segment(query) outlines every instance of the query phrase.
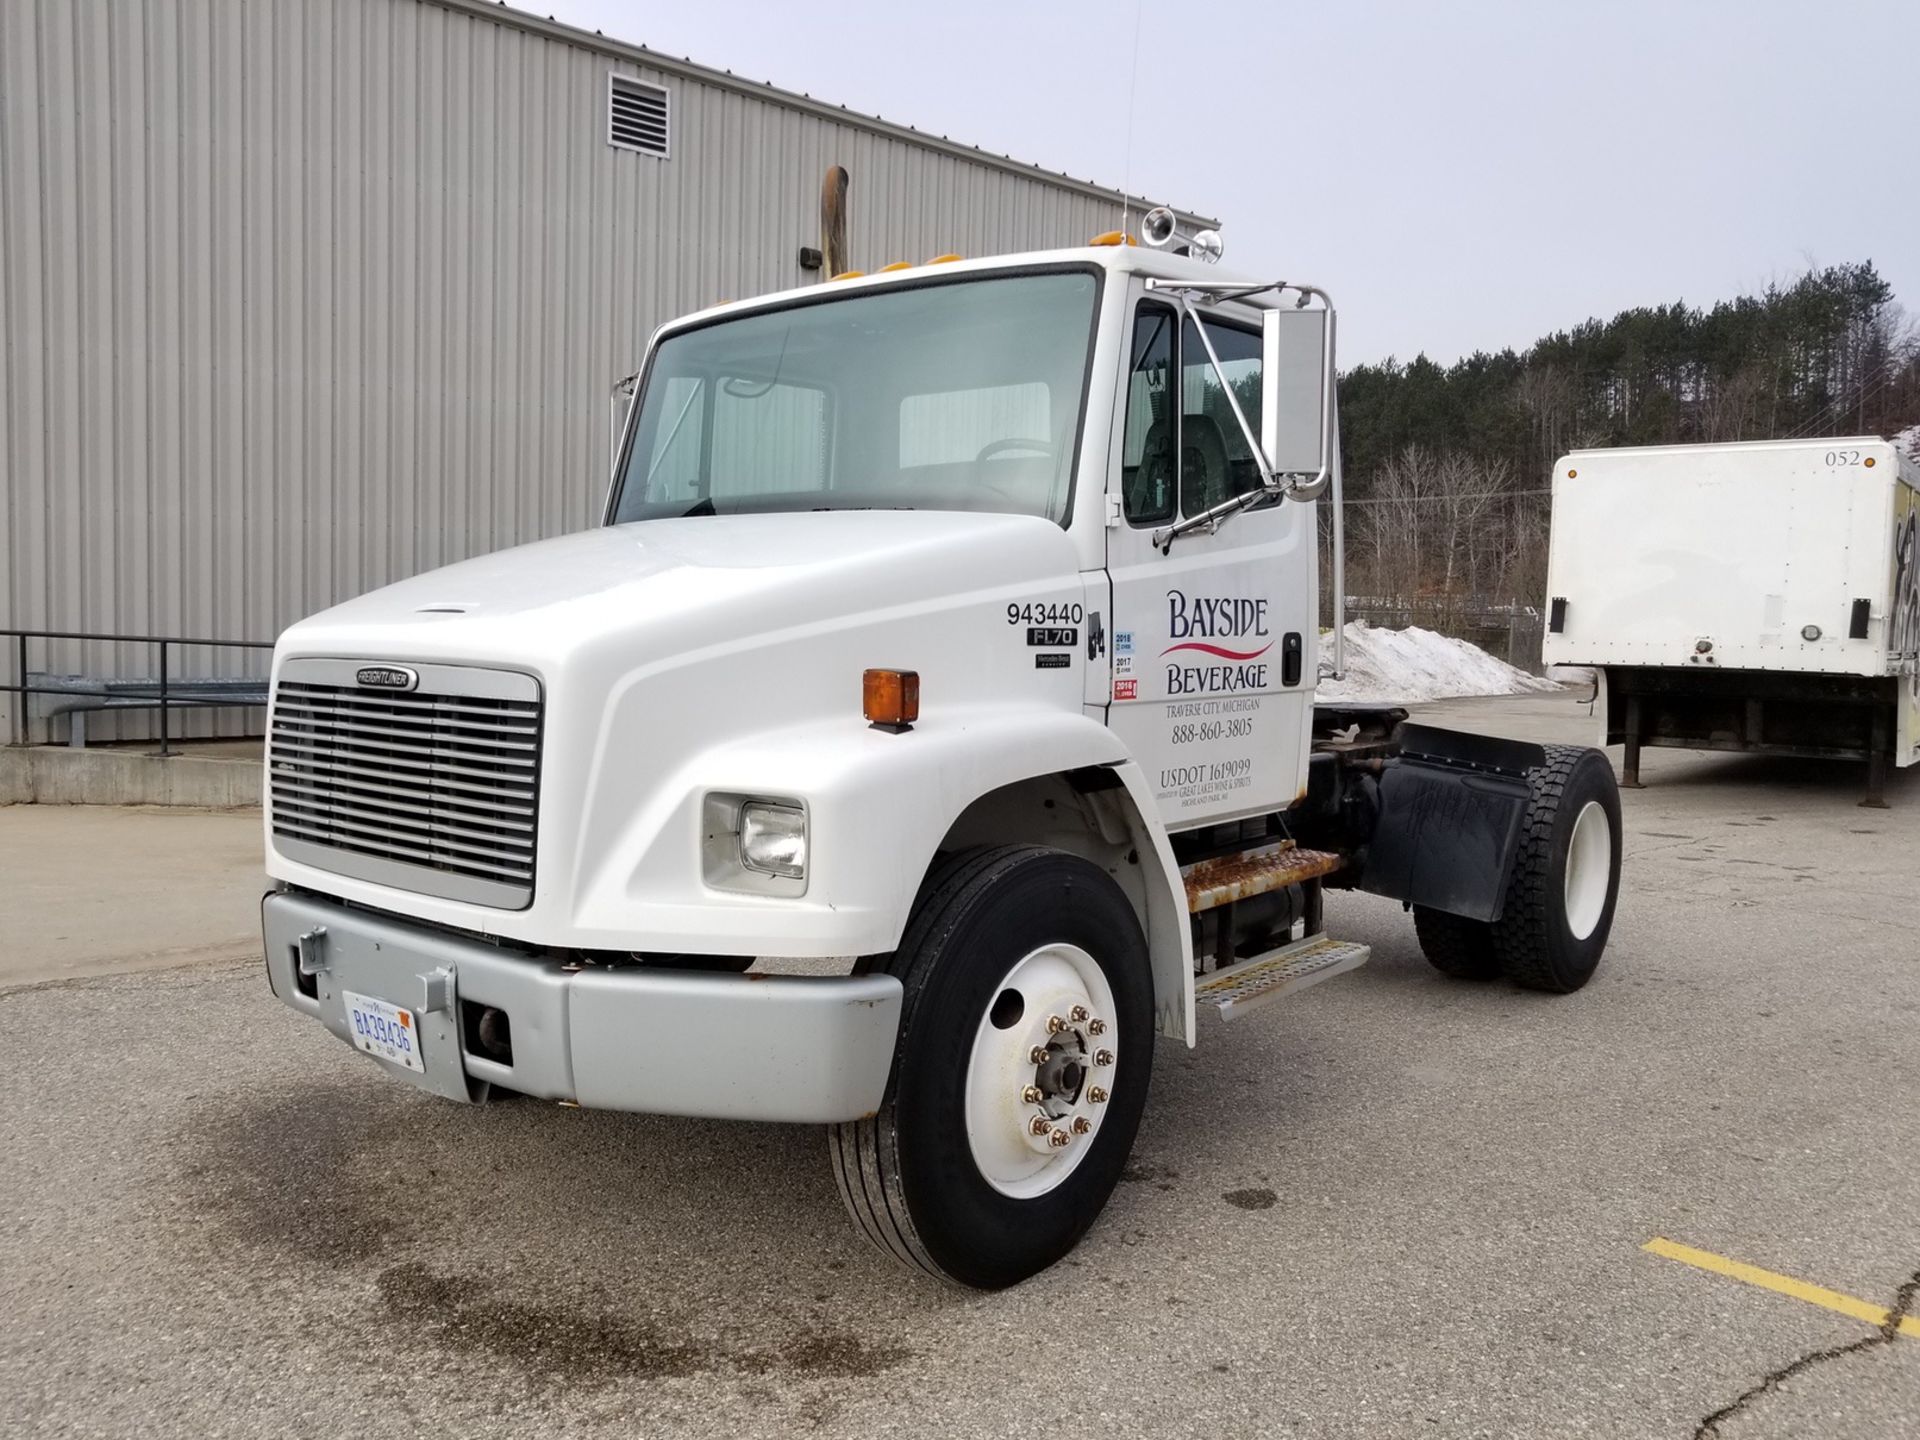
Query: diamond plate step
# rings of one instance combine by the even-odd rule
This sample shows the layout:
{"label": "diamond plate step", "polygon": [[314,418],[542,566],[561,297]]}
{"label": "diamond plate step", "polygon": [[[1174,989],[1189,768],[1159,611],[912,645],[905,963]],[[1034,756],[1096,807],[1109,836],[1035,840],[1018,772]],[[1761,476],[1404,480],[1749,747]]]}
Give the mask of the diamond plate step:
{"label": "diamond plate step", "polygon": [[1190,912],[1197,913],[1278,888],[1297,884],[1332,873],[1345,865],[1347,858],[1336,853],[1302,849],[1289,840],[1243,852],[1216,857],[1184,868],[1182,872]]}
{"label": "diamond plate step", "polygon": [[1364,965],[1370,956],[1370,946],[1320,935],[1286,945],[1259,959],[1245,961],[1197,980],[1195,991],[1196,1003],[1216,1006],[1224,1021],[1236,1018],[1253,1008]]}

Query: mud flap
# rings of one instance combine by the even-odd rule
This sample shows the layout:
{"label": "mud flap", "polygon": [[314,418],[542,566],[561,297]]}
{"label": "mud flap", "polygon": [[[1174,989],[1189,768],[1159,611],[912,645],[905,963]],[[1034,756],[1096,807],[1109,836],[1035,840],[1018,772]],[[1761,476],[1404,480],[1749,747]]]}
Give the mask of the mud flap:
{"label": "mud flap", "polygon": [[1526,772],[1545,763],[1545,751],[1535,744],[1409,724],[1400,729],[1400,755],[1388,764],[1380,778],[1380,813],[1357,888],[1386,897],[1477,920],[1499,919],[1531,796]]}

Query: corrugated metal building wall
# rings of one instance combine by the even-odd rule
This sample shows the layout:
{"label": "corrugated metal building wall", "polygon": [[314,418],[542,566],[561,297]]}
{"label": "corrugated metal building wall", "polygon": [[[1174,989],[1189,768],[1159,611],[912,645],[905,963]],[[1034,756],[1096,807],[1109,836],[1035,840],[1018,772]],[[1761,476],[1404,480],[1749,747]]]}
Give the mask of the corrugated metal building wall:
{"label": "corrugated metal building wall", "polygon": [[[817,244],[820,179],[837,162],[853,175],[849,249],[857,264],[1074,244],[1117,223],[1118,194],[471,0],[0,0],[0,550],[5,626],[269,639],[285,624],[348,595],[455,559],[591,523],[604,496],[610,386],[634,369],[653,326],[690,308],[803,283],[798,248]],[[608,72],[637,76],[670,92],[672,153],[665,160],[608,145]],[[138,647],[47,647],[33,667],[150,675],[153,659]],[[204,652],[176,660],[176,673],[233,672],[235,658]]]}

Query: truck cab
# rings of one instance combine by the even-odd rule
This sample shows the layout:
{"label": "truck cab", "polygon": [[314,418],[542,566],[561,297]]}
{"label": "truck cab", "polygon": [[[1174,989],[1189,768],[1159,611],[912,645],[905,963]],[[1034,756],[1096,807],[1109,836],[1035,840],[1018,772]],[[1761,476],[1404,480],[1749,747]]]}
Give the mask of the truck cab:
{"label": "truck cab", "polygon": [[266,960],[274,992],[405,1082],[457,1101],[510,1092],[570,1104],[670,1114],[825,1124],[842,1195],[861,1230],[897,1259],[969,1285],[1012,1284],[1067,1253],[1116,1184],[1144,1106],[1155,1038],[1193,1045],[1202,1003],[1231,1016],[1362,963],[1367,952],[1324,933],[1323,889],[1358,885],[1408,902],[1429,956],[1447,974],[1574,990],[1599,962],[1618,889],[1618,799],[1604,757],[1411,727],[1397,710],[1318,711],[1320,510],[1338,495],[1332,309],[1317,288],[1268,282],[1117,236],[1082,249],[902,267],[698,312],[653,337],[623,430],[602,527],[449,566],[349,602],[290,628],[276,650],[268,742]]}

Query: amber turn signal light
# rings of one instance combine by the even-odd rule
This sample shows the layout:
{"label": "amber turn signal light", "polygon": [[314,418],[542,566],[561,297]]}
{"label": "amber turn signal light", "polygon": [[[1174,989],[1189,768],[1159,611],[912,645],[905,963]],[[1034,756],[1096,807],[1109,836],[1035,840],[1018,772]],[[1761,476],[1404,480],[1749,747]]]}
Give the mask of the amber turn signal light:
{"label": "amber turn signal light", "polygon": [[867,669],[863,677],[863,714],[873,726],[898,732],[908,729],[919,717],[919,676],[915,670]]}

